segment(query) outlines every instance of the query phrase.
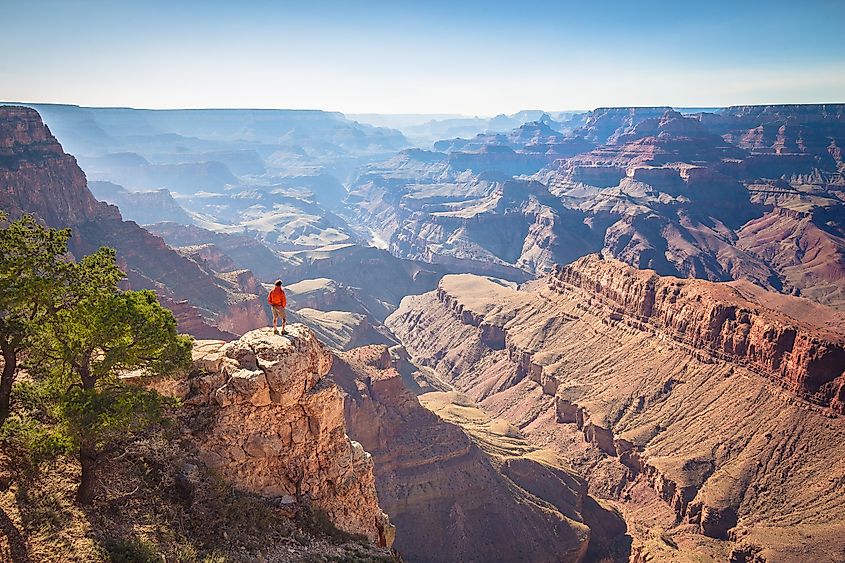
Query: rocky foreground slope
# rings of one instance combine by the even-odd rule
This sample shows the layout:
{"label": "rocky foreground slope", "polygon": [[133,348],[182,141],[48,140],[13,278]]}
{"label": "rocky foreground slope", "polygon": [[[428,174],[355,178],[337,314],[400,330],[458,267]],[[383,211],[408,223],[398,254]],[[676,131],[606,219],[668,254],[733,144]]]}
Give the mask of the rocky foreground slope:
{"label": "rocky foreground slope", "polygon": [[479,403],[485,411],[517,426],[535,445],[551,448],[589,478],[591,493],[616,501],[626,517],[636,557],[676,561],[705,556],[721,560],[839,560],[845,552],[845,528],[839,517],[845,485],[845,459],[836,453],[845,437],[845,316],[805,300],[771,293],[745,282],[726,284],[663,277],[591,255],[519,289],[512,284],[470,275],[444,277],[436,291],[405,299],[399,310],[385,321],[416,360],[433,368],[441,378]]}
{"label": "rocky foreground slope", "polygon": [[231,337],[262,325],[266,318],[262,300],[253,293],[242,291],[236,283],[216,277],[213,272],[169,247],[163,240],[130,221],[124,221],[116,207],[97,201],[88,189],[86,178],[73,156],[66,153],[35,110],[23,107],[0,106],[0,209],[13,219],[25,213],[32,214],[49,226],[59,228],[70,227],[73,231],[70,247],[71,252],[78,257],[92,252],[102,245],[116,248],[119,263],[127,275],[129,285],[135,289],[147,288],[156,290],[163,303],[174,311],[182,331],[201,337]]}
{"label": "rocky foreground slope", "polygon": [[300,324],[291,324],[286,335],[274,335],[270,328],[253,331],[228,344],[221,341],[197,341],[192,368],[184,377],[153,383],[159,391],[183,400],[183,411],[180,415],[191,429],[190,439],[198,448],[200,461],[239,489],[273,499],[279,504],[292,506],[305,502],[312,508],[324,511],[335,526],[349,533],[360,534],[376,544],[389,547],[393,538],[393,527],[379,506],[374,483],[372,458],[360,444],[347,438],[344,420],[344,401],[339,388],[325,377],[332,365],[332,356],[307,328]]}

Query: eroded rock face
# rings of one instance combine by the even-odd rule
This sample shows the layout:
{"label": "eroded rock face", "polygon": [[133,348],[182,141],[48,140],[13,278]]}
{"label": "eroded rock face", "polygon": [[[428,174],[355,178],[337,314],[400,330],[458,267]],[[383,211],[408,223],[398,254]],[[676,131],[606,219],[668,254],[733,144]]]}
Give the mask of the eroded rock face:
{"label": "eroded rock face", "polygon": [[332,356],[306,327],[299,324],[290,324],[286,335],[274,335],[271,329],[254,330],[227,344],[220,341],[199,341],[195,347],[193,367],[186,380],[171,386],[171,393],[182,397],[186,405],[211,420],[206,428],[192,436],[202,454],[203,461],[240,489],[291,503],[305,499],[314,507],[325,511],[337,527],[348,532],[361,534],[381,545],[388,545],[392,538],[392,529],[386,514],[379,508],[374,482],[372,457],[346,435],[343,398],[337,386],[324,378],[332,364]]}
{"label": "eroded rock face", "polygon": [[85,176],[73,157],[65,153],[35,110],[29,108],[2,106],[0,110],[0,184],[3,188],[0,194],[0,203],[6,212],[22,211],[36,214],[50,225],[72,225],[98,219],[119,219],[117,208],[97,201],[88,190]]}
{"label": "eroded rock face", "polygon": [[[459,425],[447,421],[422,405],[413,392],[412,373],[416,368],[398,356],[394,358],[386,346],[366,346],[337,354],[330,375],[346,393],[345,415],[349,432],[374,454],[377,487],[382,504],[398,527],[396,546],[405,560],[419,562],[466,561],[584,562],[588,547],[595,556],[625,534],[625,526],[618,514],[599,506],[587,493],[586,483],[567,468],[560,468],[513,433],[504,435],[486,434],[484,444],[469,436]],[[469,406],[455,406],[462,413]],[[432,393],[423,400],[442,394]]]}
{"label": "eroded rock face", "polygon": [[[837,222],[837,211],[824,212],[820,211],[812,212],[793,210],[776,206],[772,211],[759,218],[748,222],[738,232],[737,246],[757,255],[765,257],[779,271],[784,282],[783,292],[792,292],[845,311],[845,233],[833,227],[842,220],[841,216]],[[773,190],[766,197],[773,198],[787,197],[791,194],[786,190]]]}
{"label": "eroded rock face", "polygon": [[[771,561],[811,555],[819,560],[834,559],[845,549],[845,530],[838,519],[845,462],[836,452],[845,434],[841,392],[845,362],[841,354],[845,319],[840,312],[805,300],[766,291],[747,282],[716,283],[656,276],[653,272],[635,270],[622,262],[590,256],[520,289],[496,280],[468,275],[444,277],[436,292],[407,298],[386,323],[413,357],[480,404],[486,411],[524,430],[532,442],[553,448],[588,477],[591,492],[622,502],[635,542],[632,553],[644,560],[654,555],[648,538],[638,535],[642,525],[651,526],[656,522],[697,554],[721,560],[720,550],[759,553]],[[502,338],[488,339],[495,326]]]}
{"label": "eroded rock face", "polygon": [[551,277],[551,286],[564,293],[572,286],[586,291],[609,306],[617,313],[651,325],[662,333],[690,346],[756,369],[803,398],[844,414],[842,393],[845,388],[845,328],[836,333],[761,307],[745,298],[736,290],[730,287],[660,276],[650,271],[641,271],[612,260],[601,260],[593,255],[558,269]]}
{"label": "eroded rock face", "polygon": [[[444,265],[454,270],[521,281],[520,272],[543,275],[555,264],[565,264],[597,250],[639,268],[652,269],[659,274],[719,281],[748,280],[766,289],[809,298],[842,309],[845,265],[845,198],[842,153],[845,105],[833,104],[740,107],[686,116],[670,108],[599,108],[584,116],[582,126],[560,133],[537,121],[509,132],[478,135],[471,139],[451,139],[434,144],[438,152],[409,150],[386,162],[368,165],[351,185],[347,203],[359,221],[375,231],[395,255]],[[526,179],[525,175],[545,160],[546,164]],[[790,217],[795,212],[804,216],[800,221]]]}

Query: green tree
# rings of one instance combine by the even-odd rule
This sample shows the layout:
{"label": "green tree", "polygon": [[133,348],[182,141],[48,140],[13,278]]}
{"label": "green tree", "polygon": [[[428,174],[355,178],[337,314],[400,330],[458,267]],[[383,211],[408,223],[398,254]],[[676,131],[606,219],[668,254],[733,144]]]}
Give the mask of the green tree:
{"label": "green tree", "polygon": [[[68,264],[65,258],[70,229],[57,230],[43,227],[31,216],[24,216],[0,229],[0,349],[4,362],[0,383],[0,427],[6,421],[10,411],[12,389],[17,373],[21,354],[29,347],[34,334],[60,305],[56,300],[61,298],[62,292],[56,290],[65,286]],[[5,215],[0,213],[0,221],[6,221]]]}
{"label": "green tree", "polygon": [[173,314],[160,305],[153,291],[120,291],[117,286],[123,275],[116,264],[114,250],[103,248],[72,266],[68,291],[74,305],[56,311],[45,325],[33,354],[38,356],[40,369],[51,383],[65,389],[58,400],[59,417],[80,461],[81,479],[76,498],[81,505],[92,502],[97,476],[97,468],[103,456],[118,449],[132,433],[159,421],[163,398],[156,393],[128,383],[121,377],[130,371],[141,369],[152,375],[167,375],[190,364],[191,337],[178,335]]}

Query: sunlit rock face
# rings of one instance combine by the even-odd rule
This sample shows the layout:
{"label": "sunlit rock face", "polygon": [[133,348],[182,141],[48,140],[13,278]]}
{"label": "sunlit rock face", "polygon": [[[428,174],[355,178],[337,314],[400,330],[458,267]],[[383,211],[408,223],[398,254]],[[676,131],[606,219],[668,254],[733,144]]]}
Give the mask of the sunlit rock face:
{"label": "sunlit rock face", "polygon": [[227,344],[221,341],[198,341],[194,348],[192,368],[183,379],[166,384],[170,393],[181,398],[189,416],[200,416],[208,423],[191,435],[204,462],[239,489],[278,499],[282,503],[307,502],[314,508],[324,510],[336,526],[348,532],[362,534],[375,543],[386,545],[392,541],[393,530],[386,515],[379,507],[374,484],[372,457],[360,445],[347,437],[344,421],[344,402],[339,388],[325,377],[332,365],[332,356],[307,328],[300,324],[290,324],[285,335],[274,334],[272,329],[254,330]]}
{"label": "sunlit rock face", "polygon": [[[367,225],[395,255],[441,264],[452,269],[520,281],[596,251],[638,267],[655,269],[659,274],[722,281],[744,279],[767,289],[802,296],[840,308],[845,287],[845,194],[841,147],[844,130],[842,105],[829,105],[750,106],[684,115],[670,108],[600,108],[586,114],[575,127],[552,129],[547,122],[528,123],[508,133],[491,133],[436,142],[434,151],[406,150],[389,160],[364,166],[350,185],[347,202],[357,222]],[[548,161],[533,173],[529,168],[544,159]]]}
{"label": "sunlit rock face", "polygon": [[[617,513],[600,505],[587,494],[586,482],[548,452],[529,445],[516,428],[494,421],[454,393],[440,392],[431,387],[422,388],[415,378],[424,374],[397,349],[390,350],[385,346],[366,346],[338,354],[329,373],[345,393],[345,415],[349,433],[373,454],[377,489],[382,507],[389,512],[397,528],[396,547],[409,562],[462,561],[583,561],[587,555],[606,554],[614,542],[624,539],[625,525]],[[475,430],[466,430],[450,417],[463,417]]]}

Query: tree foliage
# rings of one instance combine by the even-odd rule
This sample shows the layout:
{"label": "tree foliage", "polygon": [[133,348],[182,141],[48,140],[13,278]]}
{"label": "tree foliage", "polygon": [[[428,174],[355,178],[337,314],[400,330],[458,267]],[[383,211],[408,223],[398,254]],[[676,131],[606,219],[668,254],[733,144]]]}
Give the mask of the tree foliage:
{"label": "tree foliage", "polygon": [[39,333],[38,344],[33,352],[45,377],[54,385],[66,387],[58,402],[59,417],[80,458],[82,477],[77,499],[83,504],[92,501],[97,467],[102,456],[119,447],[123,440],[140,430],[160,420],[162,397],[156,393],[128,383],[125,377],[131,370],[142,370],[148,375],[165,375],[190,364],[191,338],[177,334],[176,322],[171,312],[160,305],[153,291],[119,291],[118,285],[123,276],[116,264],[114,250],[103,248],[71,267],[68,295],[74,306],[60,309],[49,319],[44,330]]}
{"label": "tree foliage", "polygon": [[[45,320],[59,305],[55,300],[61,295],[53,289],[66,286],[69,265],[65,257],[70,233],[69,228],[60,230],[43,227],[31,216],[27,215],[0,228],[0,349],[5,363],[0,381],[0,426],[9,415],[12,388],[17,372],[21,352],[28,348],[34,335],[40,328]],[[0,213],[0,222],[5,222],[6,216]]]}
{"label": "tree foliage", "polygon": [[[147,375],[167,375],[190,364],[191,338],[179,335],[173,314],[160,305],[153,291],[120,291],[119,284],[123,278],[113,249],[103,248],[75,263],[65,259],[69,230],[46,229],[29,217],[10,223],[0,234],[0,308],[0,346],[13,348],[16,369],[17,355],[25,350],[28,370],[34,379],[15,386],[23,401],[14,418],[0,428],[0,439],[28,447],[35,459],[59,451],[78,454],[82,470],[77,500],[87,504],[93,497],[98,465],[104,455],[122,447],[133,434],[161,421],[164,399],[158,394],[132,382],[133,369]],[[8,391],[15,376],[12,370]]]}

